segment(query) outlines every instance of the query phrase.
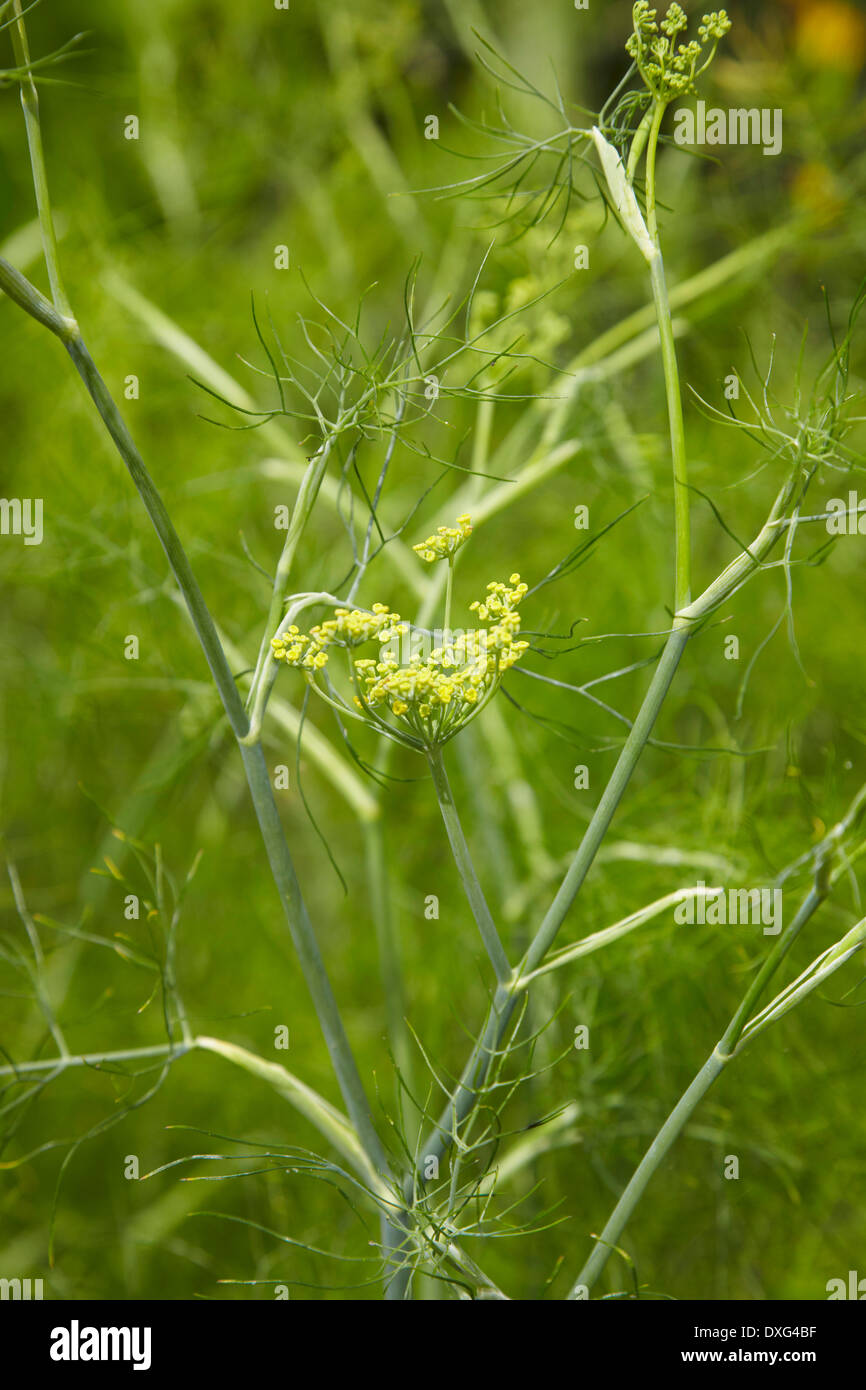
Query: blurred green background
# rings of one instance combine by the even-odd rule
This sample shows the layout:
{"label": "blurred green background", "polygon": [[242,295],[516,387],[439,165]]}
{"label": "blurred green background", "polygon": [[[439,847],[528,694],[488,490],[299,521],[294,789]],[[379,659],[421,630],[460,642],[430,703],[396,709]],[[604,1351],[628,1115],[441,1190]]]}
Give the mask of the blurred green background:
{"label": "blurred green background", "polygon": [[[597,202],[575,203],[558,242],[549,225],[514,241],[491,205],[422,191],[475,172],[451,151],[482,148],[451,111],[494,114],[494,84],[477,60],[472,26],[549,93],[553,66],[566,99],[597,111],[625,70],[631,4],[380,0],[235,5],[228,0],[45,0],[28,19],[33,55],[47,54],[86,29],[85,51],[41,89],[44,142],[67,287],[87,341],[166,500],[218,623],[250,659],[260,638],[270,588],[250,560],[275,565],[274,506],[294,500],[298,461],[315,443],[289,420],[283,472],[273,438],[215,428],[202,414],[229,420],[131,310],[126,285],[145,297],[268,407],[275,397],[256,338],[249,297],[267,306],[287,350],[300,350],[298,315],[316,312],[309,291],[351,316],[364,292],[367,342],[400,328],[405,277],[417,257],[423,302],[463,296],[492,240],[478,304],[510,307],[551,289],[526,324],[540,356],[561,366],[649,297],[641,262]],[[72,940],[60,926],[149,946],[151,926],[123,920],[123,893],[149,891],[113,826],[160,851],[179,878],[203,851],[179,924],[178,976],[194,1030],[238,1041],[340,1100],[261,849],[241,770],[162,554],[127,476],[58,343],[7,301],[0,302],[0,492],[45,500],[43,545],[0,540],[2,842],[40,926],[47,986],[72,1051],[144,1047],[165,1040],[153,978],[99,945]],[[270,1286],[236,1287],[218,1280],[281,1280],[297,1298],[380,1297],[373,1263],[339,1263],[268,1237],[259,1227],[360,1260],[377,1236],[327,1184],[276,1170],[213,1183],[178,1183],[179,1176],[269,1167],[266,1161],[190,1162],[139,1185],[123,1177],[128,1154],[146,1171],[193,1154],[320,1146],[316,1133],[261,1085],[214,1056],[181,1058],[146,1104],[137,1105],[159,1077],[73,1071],[30,1094],[4,1092],[0,1219],[0,1276],[43,1276],[55,1298],[271,1298]],[[572,941],[684,883],[766,883],[842,814],[864,778],[862,543],[845,536],[821,565],[792,570],[798,662],[784,624],[757,660],[737,718],[740,681],[786,604],[783,570],[756,579],[690,647],[658,729],[660,740],[716,753],[648,750],[561,941]],[[774,231],[731,277],[678,312],[683,382],[720,408],[724,376],[766,365],[775,336],[774,391],[790,403],[805,326],[802,380],[808,387],[831,349],[825,297],[840,334],[864,270],[864,14],[849,3],[731,4],[734,28],[709,75],[707,102],[783,109],[784,153],[728,147],[713,161],[665,151],[660,174],[666,266],[672,285]],[[865,1055],[857,963],[775,1028],[718,1082],[654,1183],[624,1240],[642,1286],[680,1298],[823,1299],[827,1281],[861,1265],[866,1231],[862,1078]],[[472,1250],[512,1297],[562,1297],[643,1149],[720,1034],[768,943],[752,928],[680,928],[667,917],[539,986],[532,1003],[539,1075],[512,1099],[502,1123],[515,1132],[576,1101],[570,1139],[515,1177],[509,1193],[547,1230]],[[672,584],[671,492],[661,367],[653,353],[575,395],[564,432],[587,445],[535,491],[478,528],[458,570],[457,605],[515,569],[532,585],[575,545],[574,506],[588,504],[593,531],[645,496],[585,565],[526,605],[527,627],[586,636],[662,631]],[[506,689],[546,725],[504,700],[450,750],[449,764],[484,885],[515,952],[548,904],[616,757],[623,725],[579,696],[512,675]],[[486,972],[431,789],[417,760],[401,753],[383,803],[390,887],[410,1022],[443,1076],[458,1072],[486,1004]],[[266,756],[291,767],[291,789],[278,793],[293,857],[376,1113],[396,1114],[384,995],[362,833],[349,806],[302,754],[303,791],[348,884],[345,893],[298,797],[293,742],[271,725]],[[747,438],[708,422],[686,392],[692,479],[743,538],[759,527],[778,482]],[[4,254],[45,289],[21,111],[13,85],[0,90],[0,240]],[[1,884],[0,1040],[7,1062],[52,1055],[54,1047],[19,961],[27,941],[5,874]],[[296,588],[331,587],[352,556],[335,508],[322,503],[298,553]],[[533,667],[575,684],[653,655],[657,638],[614,637]],[[488,453],[533,446],[554,402],[497,404]],[[382,514],[394,528],[441,470],[408,450],[395,459]],[[423,438],[432,451],[467,464],[478,422],[471,404],[447,401]],[[850,883],[810,926],[792,956],[792,976],[861,915]],[[694,498],[696,582],[706,582],[736,553],[706,501]],[[410,612],[411,590],[383,556],[358,595]],[[426,500],[406,540],[452,517],[453,473]],[[544,843],[529,854],[512,814],[528,785],[536,797]],[[642,670],[595,692],[632,716],[647,680]],[[519,375],[519,390],[555,396],[563,380],[536,366]],[[830,473],[816,481],[814,511],[859,482]],[[631,1289],[631,1271],[614,1257],[602,1288]],[[544,119],[521,98],[504,96],[516,124]],[[93,875],[107,853],[134,886]],[[372,443],[359,463],[371,487],[382,455]],[[589,1052],[569,1048],[576,1023],[591,1025]],[[432,1082],[417,1048],[413,1081],[422,1093]],[[49,1228],[63,1165],[56,1211],[55,1266],[48,1267]],[[284,672],[279,693],[299,702],[301,682]],[[572,269],[576,243],[591,246],[589,270]],[[289,1054],[272,1050],[277,1025],[290,1028]],[[863,345],[854,341],[852,388],[862,381]],[[574,790],[574,765],[590,767],[590,790]],[[725,634],[739,636],[740,661],[724,660]],[[740,1180],[724,1180],[726,1154],[740,1156]],[[440,117],[440,141],[423,139],[428,114]],[[277,244],[290,246],[291,269],[274,269]],[[128,633],[140,638],[138,662],[122,657]],[[340,741],[322,706],[309,720]],[[123,139],[128,114],[140,117],[140,140]],[[440,897],[439,920],[424,919],[426,895]],[[139,377],[139,399],[123,401],[127,376]]]}

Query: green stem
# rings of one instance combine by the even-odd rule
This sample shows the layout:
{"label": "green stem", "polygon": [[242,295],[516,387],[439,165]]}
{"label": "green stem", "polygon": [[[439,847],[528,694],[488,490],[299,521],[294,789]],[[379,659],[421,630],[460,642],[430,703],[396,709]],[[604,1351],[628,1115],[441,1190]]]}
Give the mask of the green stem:
{"label": "green stem", "polygon": [[[41,135],[38,92],[31,73],[20,81],[20,91],[44,252],[54,306],[62,316],[69,318],[72,314],[61,276],[54,224],[52,215]],[[18,66],[29,69],[30,59],[28,39],[19,0],[13,0],[14,25],[11,30],[13,48]]]}
{"label": "green stem", "polygon": [[829,884],[816,882],[805,899],[790,925],[778,940],[751,985],[718,1045],[719,1052],[733,1057],[743,1030],[764,990],[778,969],[803,927],[829,894]]}
{"label": "green stem", "polygon": [[475,871],[451,790],[440,747],[434,746],[428,750],[428,759],[440,807],[454,858],[478,928],[496,974],[497,980],[500,984],[511,977],[511,968]]}
{"label": "green stem", "polygon": [[673,468],[675,531],[675,611],[680,612],[691,602],[690,557],[690,520],[687,460],[680,384],[671,312],[667,292],[662,256],[660,251],[651,264],[651,281],[658,320],[668,408]]}
{"label": "green stem", "polygon": [[0,1066],[0,1079],[20,1080],[30,1076],[36,1076],[54,1072],[60,1074],[72,1068],[97,1068],[103,1065],[127,1061],[134,1061],[165,1057],[173,1058],[182,1056],[193,1049],[196,1044],[192,1041],[162,1044],[139,1048],[99,1051],[81,1054],[65,1054],[49,1058]]}
{"label": "green stem", "polygon": [[450,632],[452,600],[453,577],[455,560],[454,555],[448,557],[445,600],[444,609],[444,629],[446,633]]}
{"label": "green stem", "polygon": [[312,926],[301,893],[274,798],[269,775],[261,747],[246,747],[239,744],[250,790],[272,873],[278,890],[294,945],[325,1037],[331,1059],[347,1109],[361,1141],[375,1167],[383,1174],[389,1171],[388,1159],[373,1123],[370,1109]]}
{"label": "green stem", "polygon": [[362,822],[367,878],[370,894],[370,908],[375,926],[388,1035],[395,1063],[407,1087],[411,1090],[412,1059],[406,1022],[406,1001],[399,947],[394,927],[382,815],[378,814]]}
{"label": "green stem", "polygon": [[571,1300],[585,1298],[600,1273],[652,1177],[701,1100],[730,1059],[714,1051],[676,1105],[652,1142],[605,1226],[590,1257],[579,1274],[568,1296]]}
{"label": "green stem", "polygon": [[[515,990],[511,984],[501,983],[496,988],[482,1033],[475,1044],[460,1078],[439,1120],[419,1147],[420,1164],[432,1157],[441,1158],[451,1145],[455,1134],[475,1104],[497,1050],[500,1046],[517,1001]],[[406,1189],[407,1197],[411,1197],[413,1180],[410,1176]],[[414,1182],[420,1181],[419,1175],[415,1173]]]}
{"label": "green stem", "polygon": [[65,344],[78,333],[78,324],[70,314],[61,314],[47,298],[16,269],[4,259],[0,258],[0,287],[7,296],[21,308],[53,333]]}
{"label": "green stem", "polygon": [[173,523],[126,426],[73,321],[59,316],[29,282],[0,260],[0,287],[62,339],[141,497],[180,588],[241,753],[253,803],[284,912],[321,1025],[347,1109],[371,1161],[381,1172],[389,1172],[388,1160],[373,1123],[370,1109],[303,899],[286,841],[260,745],[246,746],[242,741],[250,729],[241,699],[211,617]]}
{"label": "green stem", "polygon": [[248,723],[234,677],[228,665],[212,619],[172,521],[126,426],[80,335],[75,335],[65,345],[105,426],[128,470],[164,550],[184,598],[233,732],[239,739],[248,732]]}
{"label": "green stem", "polygon": [[656,250],[650,264],[650,271],[654,303],[659,331],[668,410],[673,470],[675,529],[675,612],[679,612],[691,602],[690,555],[690,519],[687,460],[681,391],[671,310],[658,234],[655,185],[657,147],[661,124],[666,107],[659,101],[652,109],[653,117],[648,136],[646,158],[646,188],[647,226]]}
{"label": "green stem", "polygon": [[646,195],[647,227],[651,238],[655,245],[659,246],[655,187],[656,183],[656,161],[659,135],[667,104],[666,102],[656,100],[647,115],[649,119],[649,127],[646,139]]}
{"label": "green stem", "polygon": [[633,139],[628,158],[626,173],[629,183],[633,182],[639,160],[646,146],[655,117],[655,105],[649,106],[642,119]]}
{"label": "green stem", "polygon": [[676,625],[670,634],[648,690],[612,773],[567,873],[531,944],[520,970],[522,976],[537,968],[550,948],[568,911],[580,889],[611,822],[649,737],[680,661],[690,634],[688,626]]}
{"label": "green stem", "polygon": [[586,1297],[605,1266],[650,1181],[707,1091],[724,1068],[738,1053],[737,1044],[745,1024],[760,996],[804,926],[828,895],[825,881],[816,881],[785,933],[780,937],[746,994],[712,1053],[675,1106],[653,1140],[615,1207],[599,1238],[593,1251],[577,1278],[568,1296],[572,1300]]}
{"label": "green stem", "polygon": [[493,1057],[500,1046],[521,990],[521,978],[539,964],[552,943],[587,874],[649,737],[690,635],[687,626],[677,626],[669,638],[649,688],[616,765],[564,880],[520,966],[508,979],[500,978],[482,1034],[475,1045],[458,1083],[438,1123],[420,1149],[424,1157],[440,1157],[451,1144],[453,1134],[468,1114],[483,1083]]}
{"label": "green stem", "polygon": [[329,440],[321,446],[306,469],[295,501],[285,542],[278,563],[255,670],[250,690],[249,701],[254,702],[261,688],[265,687],[269,672],[273,674],[274,666],[270,642],[282,617],[289,576],[298,544],[314,507],[328,463],[331,445]]}

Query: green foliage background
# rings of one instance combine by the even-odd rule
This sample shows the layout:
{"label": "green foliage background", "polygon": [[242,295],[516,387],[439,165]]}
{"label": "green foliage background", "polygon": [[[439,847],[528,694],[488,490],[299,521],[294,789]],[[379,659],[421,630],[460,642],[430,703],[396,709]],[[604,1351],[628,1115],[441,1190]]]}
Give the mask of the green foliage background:
{"label": "green foliage background", "polygon": [[[630,5],[596,0],[582,13],[565,0],[293,2],[289,12],[226,0],[46,0],[28,20],[34,55],[88,29],[87,51],[41,90],[43,130],[67,286],[91,351],[117,398],[131,372],[142,386],[124,410],[224,631],[252,654],[270,592],[241,544],[267,569],[275,562],[274,506],[292,501],[293,487],[260,468],[276,451],[256,432],[226,432],[199,418],[219,412],[116,297],[118,275],[154,303],[267,404],[273,389],[237,360],[264,365],[249,313],[251,290],[289,343],[313,291],[346,315],[365,291],[370,340],[401,319],[404,276],[420,255],[419,289],[430,301],[463,294],[492,239],[482,287],[510,304],[559,285],[529,322],[558,366],[649,298],[641,260],[596,203],[576,204],[557,244],[543,228],[513,243],[488,206],[419,192],[474,171],[448,152],[473,146],[448,107],[491,112],[493,85],[476,61],[472,25],[547,90],[552,56],[566,97],[597,110],[624,70]],[[58,344],[5,300],[0,306],[0,492],[45,500],[43,546],[0,541],[2,664],[2,833],[32,913],[106,937],[148,926],[123,922],[121,885],[91,873],[106,853],[137,881],[112,826],[155,844],[178,875],[204,851],[181,921],[179,975],[193,1026],[273,1057],[273,1028],[289,1026],[291,1070],[338,1101],[325,1048],[282,922],[238,763],[209,688],[206,668],[136,496]],[[246,1154],[255,1143],[318,1147],[316,1134],[262,1087],[213,1056],[183,1057],[148,1104],[130,1109],[156,1079],[80,1071],[59,1078],[26,1106],[6,1111],[0,1182],[0,1275],[44,1275],[53,1297],[270,1297],[217,1280],[283,1280],[298,1298],[380,1297],[371,1263],[342,1264],[268,1238],[257,1226],[356,1258],[378,1237],[326,1185],[278,1171],[217,1183],[178,1183],[178,1177],[268,1166],[257,1161],[172,1169],[140,1185],[124,1179],[125,1156],[138,1154],[143,1172],[195,1152]],[[718,753],[648,749],[612,830],[633,858],[602,854],[561,938],[570,942],[682,884],[715,879],[710,854],[736,865],[733,884],[764,883],[840,817],[864,776],[862,539],[847,537],[821,565],[794,570],[794,612],[802,669],[782,628],[755,664],[739,720],[735,712],[743,671],[785,604],[783,571],[761,576],[690,647],[657,731],[658,739]],[[784,154],[728,147],[715,162],[672,151],[661,158],[664,253],[673,285],[775,228],[780,246],[680,313],[682,379],[720,407],[724,375],[766,361],[776,334],[775,389],[790,400],[804,325],[807,383],[831,349],[822,288],[841,331],[864,268],[863,33],[857,9],[805,3],[729,6],[735,27],[711,75],[706,101],[784,109]],[[625,1239],[644,1286],[679,1298],[824,1298],[826,1281],[861,1265],[865,1238],[862,995],[856,961],[837,987],[786,1018],[720,1080],[651,1188]],[[544,1071],[510,1103],[506,1127],[519,1131],[573,1100],[580,1108],[572,1143],[546,1154],[514,1181],[528,1218],[555,1207],[558,1225],[485,1251],[488,1269],[512,1297],[562,1296],[645,1145],[718,1037],[766,944],[754,928],[676,928],[665,918],[539,987],[531,1009]],[[458,571],[458,605],[515,568],[532,584],[575,545],[574,505],[588,503],[594,530],[646,495],[582,569],[543,592],[524,618],[532,629],[623,634],[664,630],[673,571],[668,443],[660,366],[653,355],[578,394],[566,428],[587,446],[532,494],[478,528]],[[514,675],[506,683],[516,700],[569,728],[568,741],[499,699],[518,765],[508,767],[476,729],[449,758],[474,852],[496,914],[524,882],[527,902],[508,929],[515,948],[545,909],[614,761],[623,727],[585,700]],[[443,1074],[458,1071],[486,1003],[481,952],[423,767],[403,753],[385,801],[388,857],[411,1023]],[[292,767],[292,790],[280,794],[289,841],[363,1075],[380,1110],[395,1113],[383,993],[360,829],[345,803],[302,756],[303,789],[349,884],[345,895],[297,797],[294,746],[271,730],[266,755]],[[73,1051],[144,1046],[164,1039],[151,979],[114,955],[44,927],[48,982]],[[738,536],[753,534],[774,490],[749,442],[687,408],[693,485],[710,495]],[[9,258],[43,284],[20,107],[11,86],[0,92],[0,239]],[[0,1043],[11,1061],[51,1054],[52,1044],[20,974],[0,960]],[[331,587],[349,561],[337,515],[322,505],[295,565],[297,588]],[[653,654],[654,639],[619,637],[565,655],[544,672],[575,684]],[[409,452],[398,458],[382,514],[396,526],[439,470]],[[849,888],[811,924],[795,951],[795,974],[861,913]],[[694,497],[694,565],[700,583],[735,553],[706,502]],[[532,786],[543,816],[546,860],[528,865],[509,808],[522,779]],[[475,413],[455,402],[430,447],[467,464]],[[545,408],[512,401],[494,411],[492,450],[525,420],[532,444]],[[409,591],[383,560],[361,593],[408,612]],[[426,501],[409,541],[451,516],[452,475]],[[55,1267],[48,1268],[48,1231],[67,1143],[122,1114],[73,1153],[57,1202]],[[598,691],[630,716],[646,683],[643,670]],[[0,887],[4,942],[24,940],[6,879]],[[522,390],[556,393],[557,379],[537,368],[520,376]],[[843,496],[858,480],[827,475],[812,496]],[[630,1289],[629,1268],[612,1259],[603,1288]],[[588,1053],[568,1048],[579,1022],[592,1026]],[[572,270],[573,245],[591,245],[590,270]],[[590,791],[573,790],[574,764],[590,766]],[[292,270],[273,269],[277,243],[290,245]],[[724,660],[725,633],[740,637],[740,662]],[[139,114],[141,140],[123,140],[126,114]],[[139,662],[122,659],[126,634],[139,635]],[[429,113],[440,116],[440,142],[422,138]],[[723,1179],[726,1154],[740,1156],[740,1180]],[[441,917],[425,921],[424,897],[436,893]],[[373,448],[360,464],[370,485],[379,461]],[[297,700],[301,687],[284,672],[280,692]],[[680,851],[683,864],[665,865],[658,847]],[[514,99],[515,123],[538,116]],[[256,1224],[219,1223],[205,1208]],[[297,458],[315,447],[296,429]],[[332,737],[326,711],[309,717]]]}

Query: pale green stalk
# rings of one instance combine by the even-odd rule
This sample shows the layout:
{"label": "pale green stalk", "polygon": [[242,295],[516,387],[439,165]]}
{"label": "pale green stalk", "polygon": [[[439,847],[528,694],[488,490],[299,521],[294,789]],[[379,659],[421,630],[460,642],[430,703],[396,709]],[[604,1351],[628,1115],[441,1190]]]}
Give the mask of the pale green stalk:
{"label": "pale green stalk", "polygon": [[428,761],[452,852],[474,917],[497,978],[500,984],[511,976],[510,966],[475,870],[456,807],[439,745],[428,750]]}
{"label": "pale green stalk", "polygon": [[423,1156],[441,1156],[474,1104],[496,1050],[500,1046],[519,995],[518,981],[533,971],[543,960],[584,880],[651,732],[689,636],[687,628],[677,628],[670,636],[648,691],[612,774],[561,887],[543,920],[522,962],[508,979],[497,971],[498,984],[490,1008],[486,1025],[469,1058],[460,1080],[434,1130],[422,1146]]}
{"label": "pale green stalk", "polygon": [[455,563],[455,556],[449,556],[446,566],[447,570],[445,600],[444,611],[444,629],[446,633],[450,632],[454,567]]}
{"label": "pale green stalk", "polygon": [[646,695],[632,726],[616,764],[569,869],[555,898],[544,918],[521,966],[521,974],[529,973],[538,967],[550,948],[569,910],[581,887],[649,738],[682,656],[690,634],[688,628],[677,625],[669,636]]}
{"label": "pale green stalk", "polygon": [[767,983],[779,966],[801,930],[826,897],[827,887],[816,884],[807,895],[794,919],[778,941],[753,982],[719,1042],[665,1121],[650,1145],[604,1227],[591,1255],[580,1272],[568,1296],[572,1300],[586,1298],[603,1269],[650,1181],[708,1090],[736,1053],[736,1047],[746,1020]]}
{"label": "pale green stalk", "polygon": [[311,516],[327,466],[331,448],[330,441],[326,441],[317,451],[306,470],[293,507],[285,542],[278,562],[251,689],[251,699],[255,700],[258,690],[267,679],[268,672],[275,669],[270,643],[282,616],[289,578],[298,544]]}
{"label": "pale green stalk", "polygon": [[[55,229],[52,214],[42,144],[38,92],[30,71],[20,82],[20,92],[33,174],[33,180],[46,263],[54,306],[63,317],[72,317],[72,312],[63,284],[60,268]],[[13,12],[17,20],[10,30],[16,61],[20,68],[29,69],[30,61],[29,46],[21,6],[21,0],[13,0]]]}
{"label": "pale green stalk", "polygon": [[670,305],[658,232],[655,187],[657,146],[660,129],[666,107],[664,102],[657,102],[653,108],[646,149],[646,195],[648,231],[655,247],[655,254],[650,262],[650,273],[659,332],[667,400],[673,469],[675,525],[675,612],[680,612],[690,601],[690,517],[687,458],[680,383]]}
{"label": "pale green stalk", "polygon": [[669,909],[689,899],[709,895],[713,890],[706,888],[684,888],[667,894],[608,927],[600,930],[552,954],[537,968],[519,977],[515,987],[524,990],[536,979],[572,963],[618,940]]}
{"label": "pale green stalk", "polygon": [[194,1042],[180,1042],[128,1049],[95,1051],[90,1053],[70,1054],[32,1061],[0,1065],[0,1078],[11,1080],[43,1075],[49,1073],[61,1074],[69,1069],[95,1067],[129,1061],[146,1060],[152,1058],[179,1057],[193,1049]]}
{"label": "pale green stalk", "polygon": [[79,1068],[101,1068],[158,1059],[175,1060],[194,1051],[216,1053],[269,1085],[315,1126],[353,1166],[369,1186],[372,1194],[393,1203],[393,1194],[373,1168],[353,1126],[342,1112],[280,1064],[263,1059],[236,1044],[212,1037],[192,1035],[180,1042],[126,1049],[97,1051],[78,1055],[66,1053],[50,1059],[0,1066],[0,1078],[20,1081],[49,1074],[53,1079],[67,1071]]}
{"label": "pale green stalk", "polygon": [[393,1194],[383,1181],[380,1173],[372,1166],[368,1153],[359,1141],[356,1130],[339,1110],[318,1093],[300,1080],[279,1063],[266,1060],[238,1045],[208,1036],[199,1036],[192,1043],[196,1048],[218,1054],[269,1085],[315,1126],[352,1165],[368,1185],[372,1194],[389,1204],[393,1204]]}

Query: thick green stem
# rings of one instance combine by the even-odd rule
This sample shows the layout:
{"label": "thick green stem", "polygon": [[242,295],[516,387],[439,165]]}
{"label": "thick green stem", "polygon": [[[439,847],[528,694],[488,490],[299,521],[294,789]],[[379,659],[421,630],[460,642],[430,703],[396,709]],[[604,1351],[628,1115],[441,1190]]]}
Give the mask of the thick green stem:
{"label": "thick green stem", "polygon": [[511,977],[511,968],[475,871],[451,790],[440,748],[436,746],[428,750],[428,759],[440,807],[454,858],[475,920],[500,984]]}
{"label": "thick green stem", "polygon": [[192,1050],[196,1043],[192,1041],[162,1044],[139,1048],[98,1051],[80,1054],[67,1054],[38,1060],[0,1065],[0,1080],[21,1081],[28,1077],[54,1073],[58,1075],[72,1068],[97,1068],[127,1061],[148,1060],[154,1058],[177,1058]]}
{"label": "thick green stem", "polygon": [[[438,1122],[419,1147],[419,1167],[423,1170],[424,1162],[431,1158],[441,1158],[451,1145],[455,1134],[475,1104],[497,1050],[500,1046],[518,998],[511,984],[499,984],[495,991],[483,1032],[474,1047],[461,1076]],[[420,1179],[420,1173],[407,1179],[406,1196],[410,1200],[414,1186]]]}
{"label": "thick green stem", "polygon": [[65,343],[78,334],[78,325],[71,315],[60,313],[49,300],[16,269],[0,257],[0,288],[12,300]]}
{"label": "thick green stem", "polygon": [[299,886],[274,798],[269,775],[261,747],[246,747],[239,744],[250,790],[272,873],[282,902],[287,922],[318,1017],[346,1106],[360,1139],[379,1173],[389,1172],[388,1160],[373,1123],[368,1103]]}

